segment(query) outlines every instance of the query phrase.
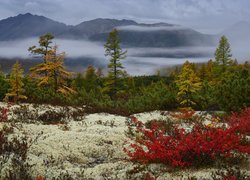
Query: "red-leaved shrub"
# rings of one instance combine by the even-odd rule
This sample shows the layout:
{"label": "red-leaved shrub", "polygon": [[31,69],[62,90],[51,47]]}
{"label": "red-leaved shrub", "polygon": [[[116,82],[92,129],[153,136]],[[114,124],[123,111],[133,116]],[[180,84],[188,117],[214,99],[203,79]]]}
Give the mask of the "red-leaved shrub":
{"label": "red-leaved shrub", "polygon": [[249,108],[245,108],[241,113],[232,113],[232,114],[229,118],[229,122],[228,122],[231,127],[236,129],[234,130],[248,135],[250,135],[250,107],[247,107]]}
{"label": "red-leaved shrub", "polygon": [[0,122],[4,122],[8,121],[8,114],[10,110],[9,110],[11,106],[10,102],[7,106],[8,107],[5,107],[1,110],[0,115]]}
{"label": "red-leaved shrub", "polygon": [[[171,133],[167,133],[155,125],[148,129],[145,128],[144,124],[134,117],[131,117],[131,121],[134,125],[137,132],[141,133],[141,138],[133,138],[134,142],[128,148],[124,148],[124,150],[133,161],[138,161],[144,163],[162,163],[176,167],[182,167],[194,165],[199,165],[211,163],[220,158],[233,158],[240,154],[250,153],[250,149],[249,145],[243,145],[242,140],[245,139],[245,135],[236,132],[238,129],[242,130],[239,125],[233,125],[228,128],[214,128],[198,124],[194,126],[191,132],[186,132],[185,129],[174,127]],[[244,131],[248,131],[248,129],[243,129]],[[245,119],[241,121],[245,121]]]}
{"label": "red-leaved shrub", "polygon": [[44,180],[44,177],[40,175],[38,177],[37,175],[37,180]]}
{"label": "red-leaved shrub", "polygon": [[152,175],[152,176],[148,173],[145,174],[145,179],[148,180],[156,180],[155,176]]}
{"label": "red-leaved shrub", "polygon": [[179,120],[190,120],[198,117],[196,116],[195,115],[195,111],[189,108],[183,108],[179,109],[179,111],[172,113],[171,114],[171,115]]}

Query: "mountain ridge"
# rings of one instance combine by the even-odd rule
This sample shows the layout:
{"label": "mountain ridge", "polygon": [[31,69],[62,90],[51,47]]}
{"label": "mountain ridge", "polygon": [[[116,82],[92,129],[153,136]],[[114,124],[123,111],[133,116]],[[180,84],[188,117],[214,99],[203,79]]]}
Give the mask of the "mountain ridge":
{"label": "mountain ridge", "polygon": [[142,23],[137,23],[136,21],[124,19],[121,20],[104,18],[99,18],[87,21],[84,21],[76,25],[67,25],[43,16],[34,15],[30,13],[26,13],[0,20],[0,41],[6,41],[37,37],[49,32],[55,35],[56,38],[77,40],[86,39],[92,41],[105,42],[109,32],[114,28],[119,28],[121,41],[126,46],[151,47],[170,47],[193,46],[205,45],[208,46],[213,44],[214,36],[201,33],[192,29],[173,24],[163,23],[162,22],[150,24]]}

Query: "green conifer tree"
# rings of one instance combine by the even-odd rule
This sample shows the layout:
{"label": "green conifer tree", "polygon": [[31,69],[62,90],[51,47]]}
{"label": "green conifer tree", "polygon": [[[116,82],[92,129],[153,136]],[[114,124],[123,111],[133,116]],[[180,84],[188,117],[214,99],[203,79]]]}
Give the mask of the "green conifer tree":
{"label": "green conifer tree", "polygon": [[118,35],[118,31],[119,30],[115,29],[110,32],[110,33],[106,43],[104,47],[105,47],[105,51],[106,53],[105,55],[110,57],[110,62],[108,66],[109,69],[107,81],[106,80],[105,85],[104,92],[108,92],[113,100],[114,100],[116,106],[117,96],[117,92],[121,89],[122,85],[122,83],[121,79],[124,75],[123,67],[121,62],[119,61],[121,60],[127,57],[126,56],[127,51],[123,51],[121,47],[120,46],[120,41]]}
{"label": "green conifer tree", "polygon": [[9,88],[9,84],[6,77],[4,73],[0,70],[0,100],[2,100],[5,96],[5,95],[7,92]]}
{"label": "green conifer tree", "polygon": [[14,98],[10,100],[13,100],[15,102],[16,102],[23,99],[27,99],[27,98],[24,94],[23,96],[24,91],[23,87],[24,85],[22,81],[23,77],[23,73],[24,71],[21,66],[19,62],[17,61],[13,66],[11,72],[9,80],[11,86],[8,93],[6,94],[5,99],[5,100],[9,100],[11,99],[9,98]]}
{"label": "green conifer tree", "polygon": [[91,90],[93,91],[97,88],[98,84],[97,83],[97,77],[95,68],[91,65],[90,64],[87,68],[86,72],[85,73],[85,81],[86,83],[85,88],[87,92],[90,92]]}
{"label": "green conifer tree", "polygon": [[48,33],[44,35],[39,37],[39,47],[35,46],[29,47],[28,51],[32,52],[30,53],[34,55],[42,56],[42,57],[44,61],[45,64],[47,61],[46,57],[51,50],[52,50],[52,46],[49,45],[51,44],[53,39],[54,39],[54,36],[50,33]]}
{"label": "green conifer tree", "polygon": [[233,64],[233,60],[230,58],[232,57],[230,45],[227,38],[224,36],[222,36],[220,40],[218,48],[216,49],[215,56],[215,67],[214,72],[217,77],[221,75],[226,72],[228,66],[232,65]]}

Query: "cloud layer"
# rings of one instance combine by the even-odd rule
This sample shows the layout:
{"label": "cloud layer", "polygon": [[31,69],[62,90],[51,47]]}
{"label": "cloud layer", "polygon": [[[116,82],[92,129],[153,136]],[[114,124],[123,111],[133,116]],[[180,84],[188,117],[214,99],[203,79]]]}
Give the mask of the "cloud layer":
{"label": "cloud layer", "polygon": [[[178,64],[181,64],[187,60],[194,62],[205,62],[212,58],[216,47],[183,47],[181,48],[127,48],[128,52],[127,57],[123,62],[128,73],[132,75],[136,75],[153,74],[159,69],[164,67],[171,66]],[[65,40],[57,39],[53,42],[58,45],[60,52],[65,51],[68,64],[70,64],[72,69],[79,72],[85,69],[87,65],[92,64],[99,67],[107,67],[108,61],[109,63],[108,57],[104,57],[104,49],[103,44],[98,43],[94,43],[89,41]],[[32,58],[27,50],[31,46],[37,44],[37,39],[29,39],[18,41],[0,42],[0,54],[2,57],[13,58]],[[249,44],[239,44],[232,42],[232,49],[233,57],[237,58],[241,62],[249,60],[250,54],[249,49],[248,51]]]}
{"label": "cloud layer", "polygon": [[188,26],[204,32],[210,32],[214,33],[222,30],[226,27],[238,21],[246,20],[250,17],[250,13],[249,9],[250,5],[250,0],[172,0],[97,0],[71,0],[69,1],[63,0],[0,0],[0,19],[6,18],[10,16],[14,16],[20,13],[30,12],[34,14],[43,15],[68,24],[77,24],[85,20],[102,17],[111,18],[123,18],[132,19],[143,22],[158,22],[160,21]]}
{"label": "cloud layer", "polygon": [[118,27],[116,28],[120,30],[131,31],[145,32],[158,31],[168,31],[179,30],[183,30],[187,28],[180,26],[159,26],[151,27],[141,26],[131,25],[127,25],[129,26],[124,26]]}

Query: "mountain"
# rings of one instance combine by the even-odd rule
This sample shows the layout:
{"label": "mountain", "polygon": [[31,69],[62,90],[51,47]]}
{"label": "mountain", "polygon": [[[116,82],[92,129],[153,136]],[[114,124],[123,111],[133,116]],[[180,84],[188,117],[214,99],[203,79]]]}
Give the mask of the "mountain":
{"label": "mountain", "polygon": [[8,18],[0,21],[0,41],[30,38],[33,37],[37,37],[49,32],[53,34],[58,38],[69,39],[87,39],[92,41],[105,42],[110,31],[114,28],[118,28],[120,31],[120,38],[123,45],[131,47],[174,47],[189,46],[212,45],[214,41],[214,36],[203,34],[191,29],[180,26],[165,23],[147,24],[140,24],[131,20],[102,19],[100,18],[83,22],[75,26],[69,26],[42,16],[33,15],[28,13],[26,14],[21,14],[17,16]]}
{"label": "mountain", "polygon": [[228,28],[224,30],[221,34],[221,35],[225,35],[229,40],[229,41],[233,41],[235,43],[239,43],[244,44],[248,42],[249,45],[250,37],[250,23],[245,21],[241,21],[234,24]]}
{"label": "mountain", "polygon": [[[231,46],[233,57],[237,57],[237,59],[245,60],[249,61],[250,57],[250,53],[249,49],[250,45],[250,23],[245,21],[241,21],[234,24],[220,33],[220,36],[225,35],[228,39]],[[220,39],[216,40],[219,41],[219,40]]]}
{"label": "mountain", "polygon": [[238,22],[234,24],[228,28],[224,30],[221,34],[223,34],[227,36],[235,36],[233,37],[238,36],[249,35],[250,33],[250,23],[245,21],[241,21],[239,22]]}
{"label": "mountain", "polygon": [[[119,31],[119,34],[122,44],[131,47],[172,47],[193,46],[197,46],[204,45],[206,46],[213,45],[214,41],[214,37],[210,35],[206,35],[198,32],[191,29],[179,26],[169,24],[160,23],[156,24],[139,24],[131,26],[121,26],[117,27]],[[105,42],[108,36],[108,31],[103,33],[99,33],[91,36],[88,38],[93,41],[100,41]]]}
{"label": "mountain", "polygon": [[25,14],[21,14],[17,16],[8,18],[0,21],[0,41],[8,40],[21,39],[40,36],[43,34],[50,32],[54,34],[55,36],[59,36],[63,34],[69,30],[68,26],[62,23],[57,22],[45,17],[41,16],[33,15],[29,13]]}
{"label": "mountain", "polygon": [[87,38],[96,34],[102,33],[106,33],[110,32],[113,28],[120,26],[135,25],[137,25],[136,21],[128,20],[122,19],[124,20],[109,19],[105,19],[99,18],[90,21],[86,21],[79,24],[72,28],[71,31],[72,32],[77,35],[80,36]]}

